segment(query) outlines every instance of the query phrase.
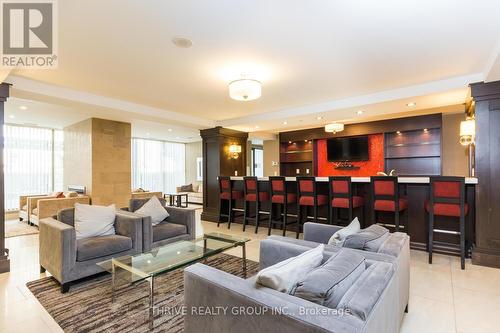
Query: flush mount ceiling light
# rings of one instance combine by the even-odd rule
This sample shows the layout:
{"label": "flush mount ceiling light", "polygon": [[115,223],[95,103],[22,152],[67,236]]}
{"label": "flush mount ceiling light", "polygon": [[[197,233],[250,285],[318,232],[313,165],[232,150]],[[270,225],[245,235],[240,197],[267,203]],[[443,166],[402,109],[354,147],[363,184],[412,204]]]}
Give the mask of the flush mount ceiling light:
{"label": "flush mount ceiling light", "polygon": [[340,132],[344,130],[344,124],[340,123],[333,123],[325,125],[325,132],[332,133],[336,134],[334,133]]}
{"label": "flush mount ceiling light", "polygon": [[23,110],[27,110],[28,108],[28,107],[24,105],[20,105],[22,106],[19,106],[19,109]]}
{"label": "flush mount ceiling light", "polygon": [[175,37],[172,39],[172,43],[176,46],[180,48],[190,48],[193,44],[193,43],[190,39],[182,37]]}
{"label": "flush mount ceiling light", "polygon": [[416,102],[410,102],[405,105],[408,107],[412,107],[416,106]]}
{"label": "flush mount ceiling light", "polygon": [[233,81],[229,83],[229,94],[232,99],[239,101],[249,101],[257,99],[261,97],[262,85],[260,81],[252,79],[239,79]]}

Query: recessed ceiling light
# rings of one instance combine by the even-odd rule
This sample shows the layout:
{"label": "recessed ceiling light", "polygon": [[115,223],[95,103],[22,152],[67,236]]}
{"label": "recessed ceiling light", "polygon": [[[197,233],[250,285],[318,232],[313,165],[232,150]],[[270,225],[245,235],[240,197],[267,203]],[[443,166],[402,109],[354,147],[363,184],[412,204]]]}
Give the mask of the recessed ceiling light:
{"label": "recessed ceiling light", "polygon": [[172,132],[172,129],[170,128],[167,130],[170,132]]}
{"label": "recessed ceiling light", "polygon": [[291,142],[293,141],[288,141],[289,144],[293,143]]}
{"label": "recessed ceiling light", "polygon": [[178,47],[181,48],[188,48],[192,47],[193,43],[190,39],[182,37],[174,37],[172,40],[173,44]]}
{"label": "recessed ceiling light", "polygon": [[289,123],[286,121],[284,121],[283,124],[286,125]]}
{"label": "recessed ceiling light", "polygon": [[426,128],[423,129],[424,132],[428,132],[428,129]]}
{"label": "recessed ceiling light", "polygon": [[15,119],[15,116],[13,115],[9,115],[10,120],[11,119]]}
{"label": "recessed ceiling light", "polygon": [[363,114],[365,112],[362,110],[358,110],[357,113],[358,116]]}
{"label": "recessed ceiling light", "polygon": [[317,116],[316,120],[317,118],[317,120],[321,120],[324,118],[321,116]]}
{"label": "recessed ceiling light", "polygon": [[257,125],[254,127],[257,129],[261,128]]}
{"label": "recessed ceiling light", "polygon": [[410,102],[405,105],[408,107],[412,107],[416,106],[416,102]]}
{"label": "recessed ceiling light", "polygon": [[22,105],[18,108],[22,110],[26,110],[29,108],[27,106],[23,105]]}
{"label": "recessed ceiling light", "polygon": [[399,131],[395,132],[399,135],[401,135],[401,132]]}

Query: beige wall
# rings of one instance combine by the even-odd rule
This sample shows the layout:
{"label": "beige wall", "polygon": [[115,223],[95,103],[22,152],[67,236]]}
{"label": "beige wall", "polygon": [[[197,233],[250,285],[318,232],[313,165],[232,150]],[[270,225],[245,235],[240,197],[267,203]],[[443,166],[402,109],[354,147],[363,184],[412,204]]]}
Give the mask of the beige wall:
{"label": "beige wall", "polygon": [[198,157],[202,157],[202,143],[200,140],[199,142],[187,143],[185,146],[185,161],[186,169],[185,174],[186,180],[186,184],[191,184],[189,183],[201,185],[202,183],[201,181],[197,181],[197,167],[196,160]]}
{"label": "beige wall", "polygon": [[64,171],[63,175],[64,183],[64,188],[66,189],[68,185],[84,185],[87,189],[87,193],[91,193],[92,189],[92,119],[88,119],[64,128],[64,154],[63,165]]}
{"label": "beige wall", "polygon": [[[264,149],[264,176],[272,176],[280,174],[279,161],[279,140],[277,139],[275,140],[266,140],[263,145]],[[279,163],[275,166],[273,166],[272,163],[273,161]]]}
{"label": "beige wall", "polygon": [[86,185],[87,193],[91,196],[93,204],[102,205],[108,205],[114,203],[119,207],[127,206],[131,195],[131,123],[92,118],[64,129],[65,142],[64,147],[64,185]]}
{"label": "beige wall", "polygon": [[465,115],[462,113],[456,113],[452,114],[443,114],[442,131],[442,174],[446,176],[468,176],[468,169],[467,148],[463,146],[459,143],[460,122],[465,119]]}

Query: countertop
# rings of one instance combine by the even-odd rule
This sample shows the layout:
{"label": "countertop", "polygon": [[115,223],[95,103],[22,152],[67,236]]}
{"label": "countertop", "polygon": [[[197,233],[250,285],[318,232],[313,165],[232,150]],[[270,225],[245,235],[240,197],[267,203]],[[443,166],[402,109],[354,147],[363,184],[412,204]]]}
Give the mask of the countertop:
{"label": "countertop", "polygon": [[[398,183],[419,184],[426,184],[430,183],[430,177],[420,177],[398,177]],[[351,177],[351,181],[354,183],[370,183],[370,177]],[[465,177],[465,184],[478,184],[478,178]],[[317,182],[328,182],[328,177],[315,177]],[[270,177],[259,177],[258,180],[263,181],[268,181]],[[286,177],[286,181],[296,181],[296,177]],[[243,180],[243,177],[229,177],[233,180]]]}

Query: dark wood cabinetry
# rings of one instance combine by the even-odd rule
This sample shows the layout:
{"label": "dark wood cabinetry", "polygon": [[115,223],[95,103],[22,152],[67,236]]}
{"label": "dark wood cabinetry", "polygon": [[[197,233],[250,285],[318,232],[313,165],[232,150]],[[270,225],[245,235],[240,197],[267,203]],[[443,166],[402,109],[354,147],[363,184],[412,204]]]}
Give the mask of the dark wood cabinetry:
{"label": "dark wood cabinetry", "polygon": [[284,176],[294,176],[313,175],[314,171],[314,143],[310,140],[303,140],[301,141],[296,141],[282,142],[280,145],[280,174]]}
{"label": "dark wood cabinetry", "polygon": [[385,133],[385,168],[388,172],[393,169],[400,175],[441,175],[441,128],[425,128],[411,131],[401,131]]}

